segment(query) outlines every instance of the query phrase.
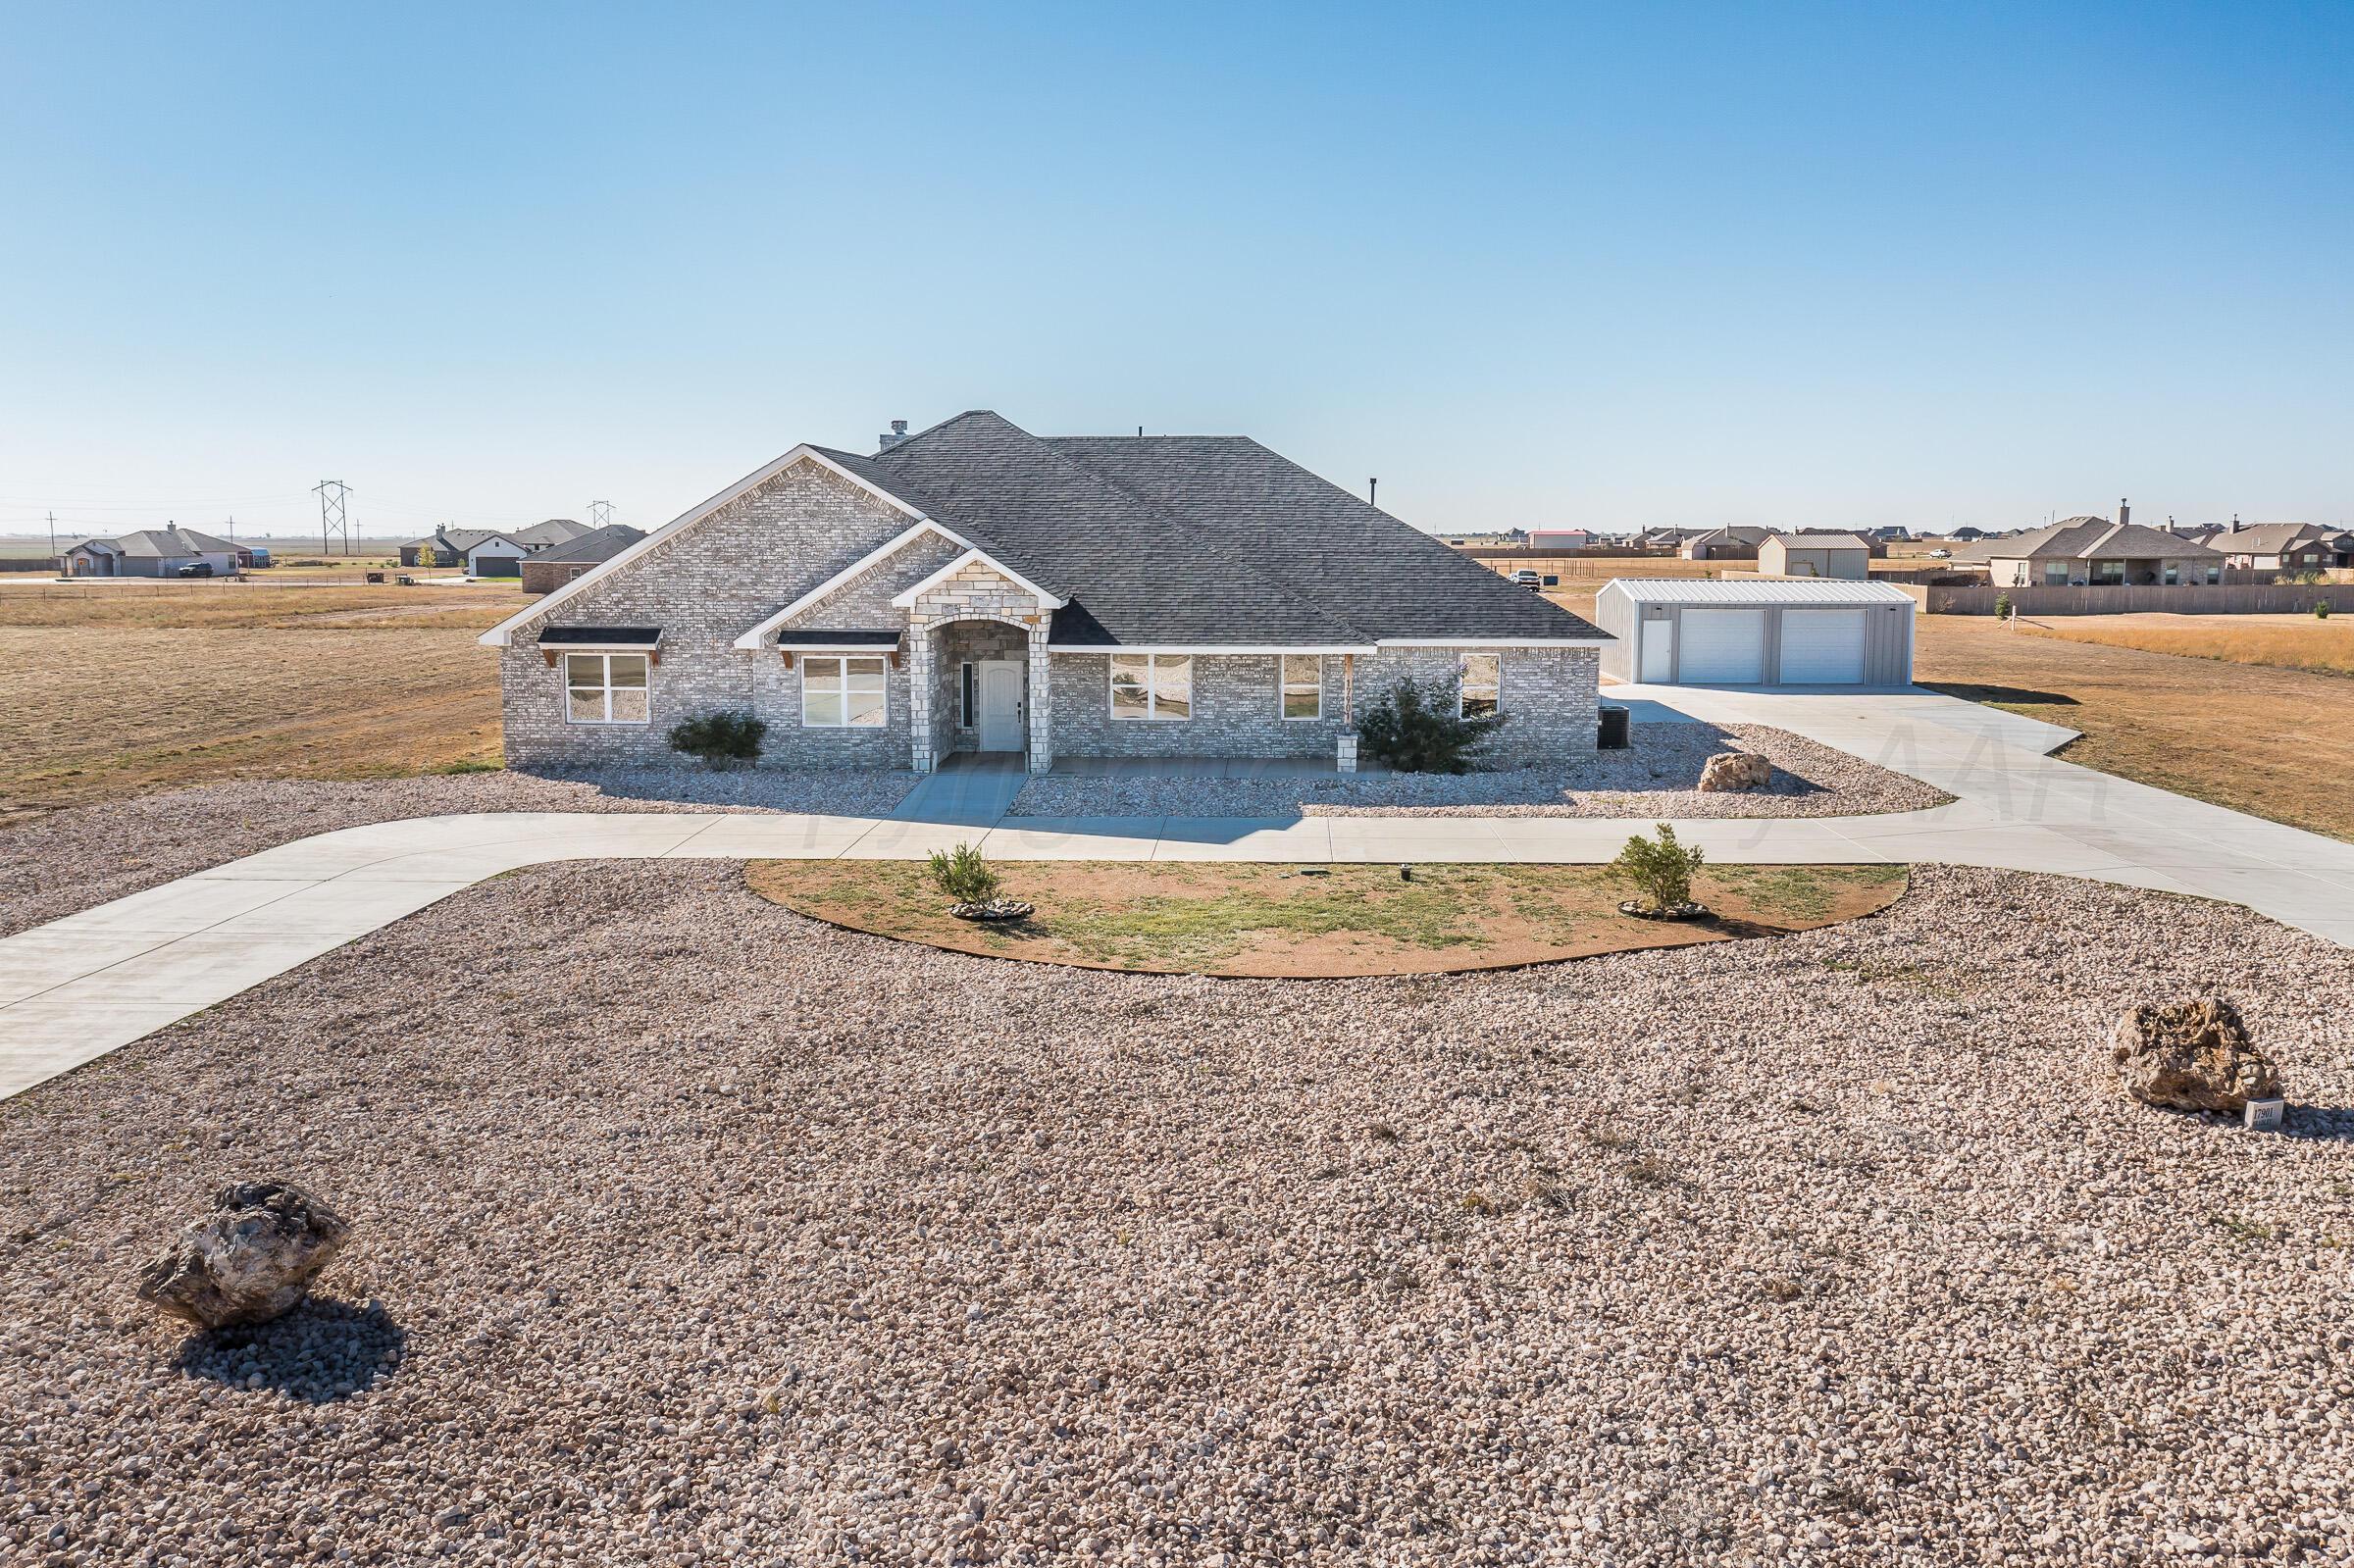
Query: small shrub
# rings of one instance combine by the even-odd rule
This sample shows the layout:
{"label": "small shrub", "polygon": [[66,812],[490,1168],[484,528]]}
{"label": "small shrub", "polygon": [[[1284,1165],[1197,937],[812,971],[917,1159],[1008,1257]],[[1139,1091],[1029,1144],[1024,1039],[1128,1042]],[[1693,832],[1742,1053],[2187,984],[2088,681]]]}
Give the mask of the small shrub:
{"label": "small shrub", "polygon": [[2014,602],[2008,592],[1999,595],[1995,605],[1995,614],[1998,619],[2009,620],[2013,614],[2014,608]]}
{"label": "small shrub", "polygon": [[747,713],[721,712],[683,719],[669,731],[668,742],[674,750],[699,758],[708,766],[718,767],[737,762],[757,761],[768,725]]}
{"label": "small shrub", "polygon": [[1400,683],[1381,702],[1367,709],[1358,725],[1364,752],[1373,760],[1402,772],[1458,774],[1469,771],[1476,750],[1503,721],[1499,713],[1467,718],[1458,716],[1459,702],[1452,688],[1436,702],[1428,700],[1417,683],[1410,678]]}
{"label": "small shrub", "polygon": [[957,903],[986,903],[997,896],[1000,880],[986,861],[978,847],[969,843],[959,843],[951,851],[934,851],[929,858],[930,875],[935,885]]}
{"label": "small shrub", "polygon": [[2328,619],[2331,613],[2331,606],[2328,600],[2323,599],[2316,602],[2313,608],[2313,613],[2316,619],[2325,621]]}
{"label": "small shrub", "polygon": [[1630,837],[1610,869],[1632,885],[1651,909],[1662,910],[1692,902],[1692,876],[1701,868],[1705,856],[1700,849],[1680,844],[1670,824],[1658,823],[1656,839],[1639,835]]}

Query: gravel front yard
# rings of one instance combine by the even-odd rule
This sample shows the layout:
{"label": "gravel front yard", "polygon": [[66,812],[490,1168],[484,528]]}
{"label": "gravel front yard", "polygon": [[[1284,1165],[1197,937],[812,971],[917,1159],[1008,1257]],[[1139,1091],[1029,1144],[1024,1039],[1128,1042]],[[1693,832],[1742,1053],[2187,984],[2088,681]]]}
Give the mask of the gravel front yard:
{"label": "gravel front yard", "polygon": [[[1028,782],[1012,805],[1013,816],[1167,815],[1260,817],[1305,815],[1690,818],[1835,816],[1924,809],[1951,798],[1928,784],[1775,728],[1671,723],[1633,724],[1629,749],[1598,753],[1565,767],[1473,773],[1460,776],[1383,774],[1254,779],[1167,777],[1120,778],[1050,775]],[[1761,752],[1775,766],[1771,785],[1760,791],[1701,793],[1694,787],[1709,757],[1727,750]]]}
{"label": "gravel front yard", "polygon": [[[2320,1562],[2354,1559],[2354,1072],[2341,1031],[2354,955],[2236,910],[2071,881],[1927,867],[1888,915],[1789,938],[1609,958],[1483,978],[1275,983],[1095,974],[992,962],[833,931],[754,898],[729,864],[545,866],[483,885],[0,1109],[0,1561],[81,1564],[479,1561],[597,1564],[879,1563],[2146,1563],[2175,1553]],[[246,1347],[191,1344],[130,1299],[135,1267],[218,1184],[257,1174],[313,1184],[358,1230],[315,1304]],[[2143,1110],[2114,1094],[2099,1042],[2120,1007],[2206,984],[2229,986],[2290,1076],[2286,1137]]]}
{"label": "gravel front yard", "polygon": [[0,937],[304,836],[347,827],[452,813],[507,811],[761,811],[886,815],[917,782],[912,773],[871,771],[808,772],[770,770],[720,773],[681,769],[621,771],[562,778],[501,772],[345,782],[290,780],[223,783],[56,812],[0,832]]}

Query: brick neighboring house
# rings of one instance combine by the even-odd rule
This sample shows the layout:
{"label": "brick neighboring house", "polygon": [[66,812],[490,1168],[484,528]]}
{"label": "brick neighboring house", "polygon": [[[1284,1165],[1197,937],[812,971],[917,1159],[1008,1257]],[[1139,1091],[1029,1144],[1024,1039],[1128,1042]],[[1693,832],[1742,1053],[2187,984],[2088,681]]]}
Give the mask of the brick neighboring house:
{"label": "brick neighboring house", "polygon": [[2085,515],[2015,535],[1985,541],[1965,553],[1967,559],[1986,563],[1992,586],[2124,585],[2209,583],[2221,582],[2226,559],[2215,550],[2153,528]]}
{"label": "brick neighboring house", "polygon": [[229,576],[240,569],[241,548],[230,541],[173,524],[162,530],[147,530],[113,537],[84,539],[64,551],[64,570],[72,577],[117,577],[177,578],[184,566],[196,568],[205,575]]}
{"label": "brick neighboring house", "polygon": [[1758,558],[1761,546],[1772,531],[1763,527],[1727,526],[1709,530],[1687,536],[1680,545],[1677,552],[1681,558],[1691,560],[1753,560]]}
{"label": "brick neighboring house", "polygon": [[744,710],[768,722],[766,764],[933,769],[958,751],[1017,752],[1038,773],[1059,756],[1339,758],[1359,710],[1410,676],[1472,711],[1504,714],[1487,755],[1513,763],[1593,749],[1602,631],[1244,436],[1036,437],[988,411],[971,411],[865,455],[802,444],[483,635],[501,655],[506,756],[515,767],[679,762],[665,736],[681,717]]}
{"label": "brick neighboring house", "polygon": [[642,531],[624,525],[612,525],[581,534],[567,543],[554,545],[521,561],[521,585],[526,593],[546,594],[646,537]]}
{"label": "brick neighboring house", "polygon": [[2315,525],[2276,524],[2242,527],[2214,533],[2205,540],[2207,547],[2222,554],[2232,568],[2293,572],[2335,569],[2354,566],[2354,532]]}

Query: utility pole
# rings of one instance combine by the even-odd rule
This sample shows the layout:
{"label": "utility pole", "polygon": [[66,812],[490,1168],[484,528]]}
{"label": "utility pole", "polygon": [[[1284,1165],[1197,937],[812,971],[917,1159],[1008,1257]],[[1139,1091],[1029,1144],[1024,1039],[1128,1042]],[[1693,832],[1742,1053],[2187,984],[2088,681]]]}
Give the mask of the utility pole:
{"label": "utility pole", "polygon": [[351,554],[347,513],[348,487],[342,481],[322,481],[312,488],[320,495],[322,510],[322,554],[331,553],[330,533],[338,533],[343,541],[343,553],[347,556]]}
{"label": "utility pole", "polygon": [[592,528],[603,528],[611,525],[612,504],[608,501],[594,500],[589,503],[589,521]]}
{"label": "utility pole", "polygon": [[60,579],[66,578],[65,564],[57,552],[54,510],[47,514],[49,544],[52,565]]}

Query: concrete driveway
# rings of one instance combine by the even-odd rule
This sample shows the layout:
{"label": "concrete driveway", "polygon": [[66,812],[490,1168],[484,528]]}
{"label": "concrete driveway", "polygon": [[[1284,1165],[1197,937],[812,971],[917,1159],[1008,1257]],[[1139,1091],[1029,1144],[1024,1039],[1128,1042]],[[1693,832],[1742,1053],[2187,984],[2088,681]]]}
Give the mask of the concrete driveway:
{"label": "concrete driveway", "polygon": [[[711,813],[493,814],[441,818],[428,835],[413,821],[347,829],[285,844],[0,940],[0,1098],[14,1093],[262,982],[495,874],[552,860],[620,858],[916,858],[969,839],[999,859],[1599,863],[1612,858],[1636,824],[1619,818],[1003,818],[1003,782],[975,782],[936,793],[939,808],[879,818]],[[1604,699],[1660,704],[1647,716],[1774,725],[1936,784],[1957,799],[1930,811],[1839,818],[1678,822],[1678,834],[1728,863],[1921,862],[2056,873],[2231,901],[2341,943],[2354,945],[2354,846],[2078,768],[2048,754],[2073,733],[1930,692],[1832,693],[1613,685]]]}

